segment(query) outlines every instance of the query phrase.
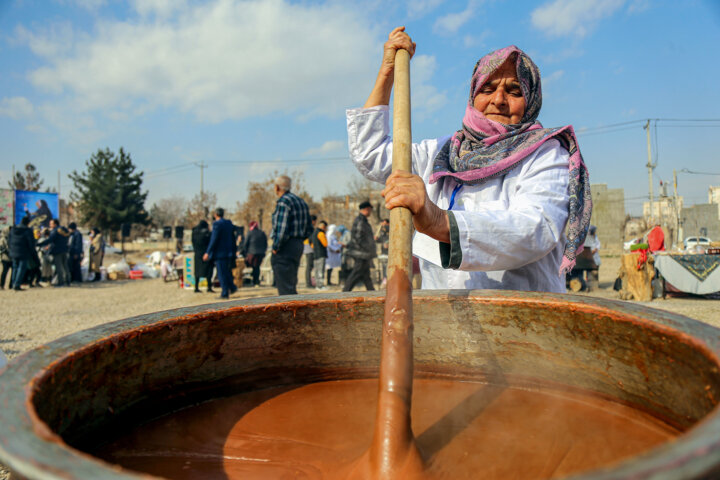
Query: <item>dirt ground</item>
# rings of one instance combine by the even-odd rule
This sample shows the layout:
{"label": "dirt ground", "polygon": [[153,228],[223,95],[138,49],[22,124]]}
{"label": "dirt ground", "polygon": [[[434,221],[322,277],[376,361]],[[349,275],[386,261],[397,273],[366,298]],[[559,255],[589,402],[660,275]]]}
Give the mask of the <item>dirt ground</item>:
{"label": "dirt ground", "polygon": [[[55,288],[48,286],[18,292],[0,289],[0,349],[11,359],[29,350],[68,334],[104,323],[129,317],[173,308],[218,302],[217,293],[197,293],[179,288],[176,282],[165,283],[162,279],[124,280],[82,284],[78,286]],[[655,300],[651,302],[637,302],[650,307],[673,312],[720,327],[720,300],[710,300],[699,298],[669,298]],[[617,293],[611,289],[621,263],[619,257],[603,257],[600,272],[600,288],[592,292],[579,294],[606,298],[617,299]],[[268,285],[258,288],[240,288],[230,299],[272,296],[276,295],[276,289]],[[0,464],[0,480],[6,480],[9,476]],[[314,289],[300,288],[299,293],[319,293]],[[339,292],[340,287],[329,287],[325,293]],[[117,260],[110,255],[104,263],[109,264]],[[143,255],[138,251],[136,260],[143,260]],[[300,278],[305,278],[301,269]]]}

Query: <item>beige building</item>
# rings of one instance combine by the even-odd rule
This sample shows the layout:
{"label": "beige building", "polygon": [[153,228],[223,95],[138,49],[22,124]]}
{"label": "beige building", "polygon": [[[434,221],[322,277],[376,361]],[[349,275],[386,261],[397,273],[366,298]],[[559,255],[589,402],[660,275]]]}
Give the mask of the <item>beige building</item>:
{"label": "beige building", "polygon": [[643,202],[643,217],[649,225],[660,224],[666,231],[666,245],[671,244],[675,244],[681,242],[683,236],[681,219],[684,206],[683,196],[677,196],[677,205],[673,196],[662,196],[654,200],[652,207],[652,214],[651,216],[650,202]]}
{"label": "beige building", "polygon": [[677,207],[676,208],[674,198],[670,196],[665,196],[654,199],[652,206],[652,213],[650,209],[650,202],[643,202],[643,217],[647,219],[651,218],[655,221],[659,221],[661,224],[668,223],[677,216],[684,206],[683,197],[678,195]]}
{"label": "beige building", "polygon": [[708,203],[713,204],[720,204],[720,186],[711,186],[709,187],[708,198]]}
{"label": "beige building", "polygon": [[624,189],[609,189],[607,184],[591,184],[591,188],[593,207],[591,223],[597,227],[597,236],[601,243],[603,252],[621,252],[624,239],[623,232],[625,220],[624,197]]}

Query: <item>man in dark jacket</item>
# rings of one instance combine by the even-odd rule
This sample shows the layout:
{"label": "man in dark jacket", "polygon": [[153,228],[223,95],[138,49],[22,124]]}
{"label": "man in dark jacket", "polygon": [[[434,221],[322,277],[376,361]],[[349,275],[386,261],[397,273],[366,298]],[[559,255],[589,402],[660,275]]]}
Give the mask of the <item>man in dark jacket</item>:
{"label": "man in dark jacket", "polygon": [[367,219],[372,213],[373,208],[369,201],[364,201],[359,206],[360,213],[353,223],[351,233],[351,239],[347,249],[347,255],[353,259],[354,264],[351,271],[346,280],[343,291],[351,291],[356,283],[363,281],[368,291],[374,290],[374,288],[370,274],[370,269],[372,265],[372,259],[377,256],[374,236],[370,225]]}
{"label": "man in dark jacket", "polygon": [[17,291],[22,291],[21,285],[25,276],[29,261],[35,248],[35,242],[33,232],[28,226],[30,222],[30,217],[26,216],[21,220],[21,224],[13,228],[10,233],[9,240],[9,254],[12,261],[12,266],[11,287]]}
{"label": "man in dark jacket", "polygon": [[254,287],[259,287],[260,281],[260,268],[267,251],[267,236],[259,227],[258,222],[252,220],[249,225],[249,232],[243,243],[242,252],[246,266],[252,268],[252,280]]}
{"label": "man in dark jacket", "polygon": [[224,209],[219,207],[215,211],[214,216],[215,220],[213,226],[210,241],[203,259],[204,261],[213,260],[217,268],[217,272],[221,287],[221,292],[220,299],[228,299],[229,295],[235,292],[237,288],[234,283],[231,271],[231,263],[236,257],[235,229],[233,224],[230,220],[224,219]]}
{"label": "man in dark jacket", "polygon": [[211,235],[207,221],[201,219],[198,224],[192,229],[192,235],[191,239],[194,253],[194,269],[195,285],[194,292],[199,293],[199,284],[201,278],[206,278],[207,282],[207,293],[215,292],[212,288],[212,280],[214,264],[212,260],[204,261],[203,257],[210,243]]}
{"label": "man in dark jacket", "polygon": [[45,240],[38,243],[38,246],[50,245],[48,252],[52,257],[52,260],[55,271],[55,286],[59,287],[69,285],[70,281],[70,276],[68,270],[68,245],[69,233],[65,227],[61,227],[58,219],[51,219],[50,224],[51,232],[49,237]]}
{"label": "man in dark jacket", "polygon": [[82,235],[78,230],[75,222],[71,222],[68,226],[70,233],[68,251],[70,278],[71,282],[82,283],[81,266],[81,262],[83,258],[83,244]]}

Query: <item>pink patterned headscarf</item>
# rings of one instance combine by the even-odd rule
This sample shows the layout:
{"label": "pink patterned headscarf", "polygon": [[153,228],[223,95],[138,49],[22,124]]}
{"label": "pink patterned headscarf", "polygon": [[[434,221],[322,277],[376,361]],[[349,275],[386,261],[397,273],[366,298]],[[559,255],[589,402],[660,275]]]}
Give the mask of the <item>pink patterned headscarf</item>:
{"label": "pink patterned headscarf", "polygon": [[[579,150],[577,140],[572,126],[545,129],[537,120],[542,103],[541,83],[539,70],[532,60],[521,50],[515,46],[509,46],[482,57],[475,66],[471,82],[470,96],[463,120],[463,125],[441,149],[435,159],[430,183],[434,183],[444,177],[449,176],[459,183],[469,185],[480,184],[491,178],[503,175],[517,166],[549,139],[554,138],[569,152],[569,180],[568,189],[570,197],[566,244],[560,274],[570,271],[575,264],[576,253],[581,252],[590,223],[592,205],[588,172]],[[479,90],[493,73],[513,55],[515,59],[516,74],[526,103],[526,109],[519,124],[507,125],[486,118],[483,113],[474,108],[474,100]]]}

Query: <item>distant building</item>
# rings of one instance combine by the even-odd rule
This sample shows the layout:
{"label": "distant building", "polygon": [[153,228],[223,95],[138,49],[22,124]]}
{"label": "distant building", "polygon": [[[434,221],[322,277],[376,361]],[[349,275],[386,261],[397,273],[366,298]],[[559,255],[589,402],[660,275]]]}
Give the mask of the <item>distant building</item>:
{"label": "distant building", "polygon": [[602,250],[606,251],[621,252],[624,238],[625,211],[624,204],[624,189],[609,189],[607,184],[591,184],[591,189],[593,204],[591,223],[597,227],[597,235],[602,245]]}
{"label": "distant building", "polygon": [[695,205],[682,209],[681,218],[682,232],[681,234],[683,238],[690,236],[703,236],[708,237],[714,241],[720,240],[720,203],[703,204]]}
{"label": "distant building", "polygon": [[648,219],[652,218],[662,224],[668,224],[674,222],[678,212],[682,210],[683,206],[683,197],[678,195],[678,206],[676,211],[674,198],[670,196],[664,196],[654,199],[653,204],[652,213],[650,210],[650,202],[643,202],[643,217]]}
{"label": "distant building", "polygon": [[679,223],[684,206],[684,201],[682,196],[677,196],[677,204],[674,196],[667,196],[666,189],[663,189],[664,194],[653,201],[652,216],[650,209],[650,202],[643,202],[643,217],[649,226],[656,224],[662,225],[666,233],[666,246],[674,245],[683,241],[682,232]]}
{"label": "distant building", "polygon": [[713,204],[720,204],[720,186],[711,186],[709,187],[708,198],[708,203]]}

